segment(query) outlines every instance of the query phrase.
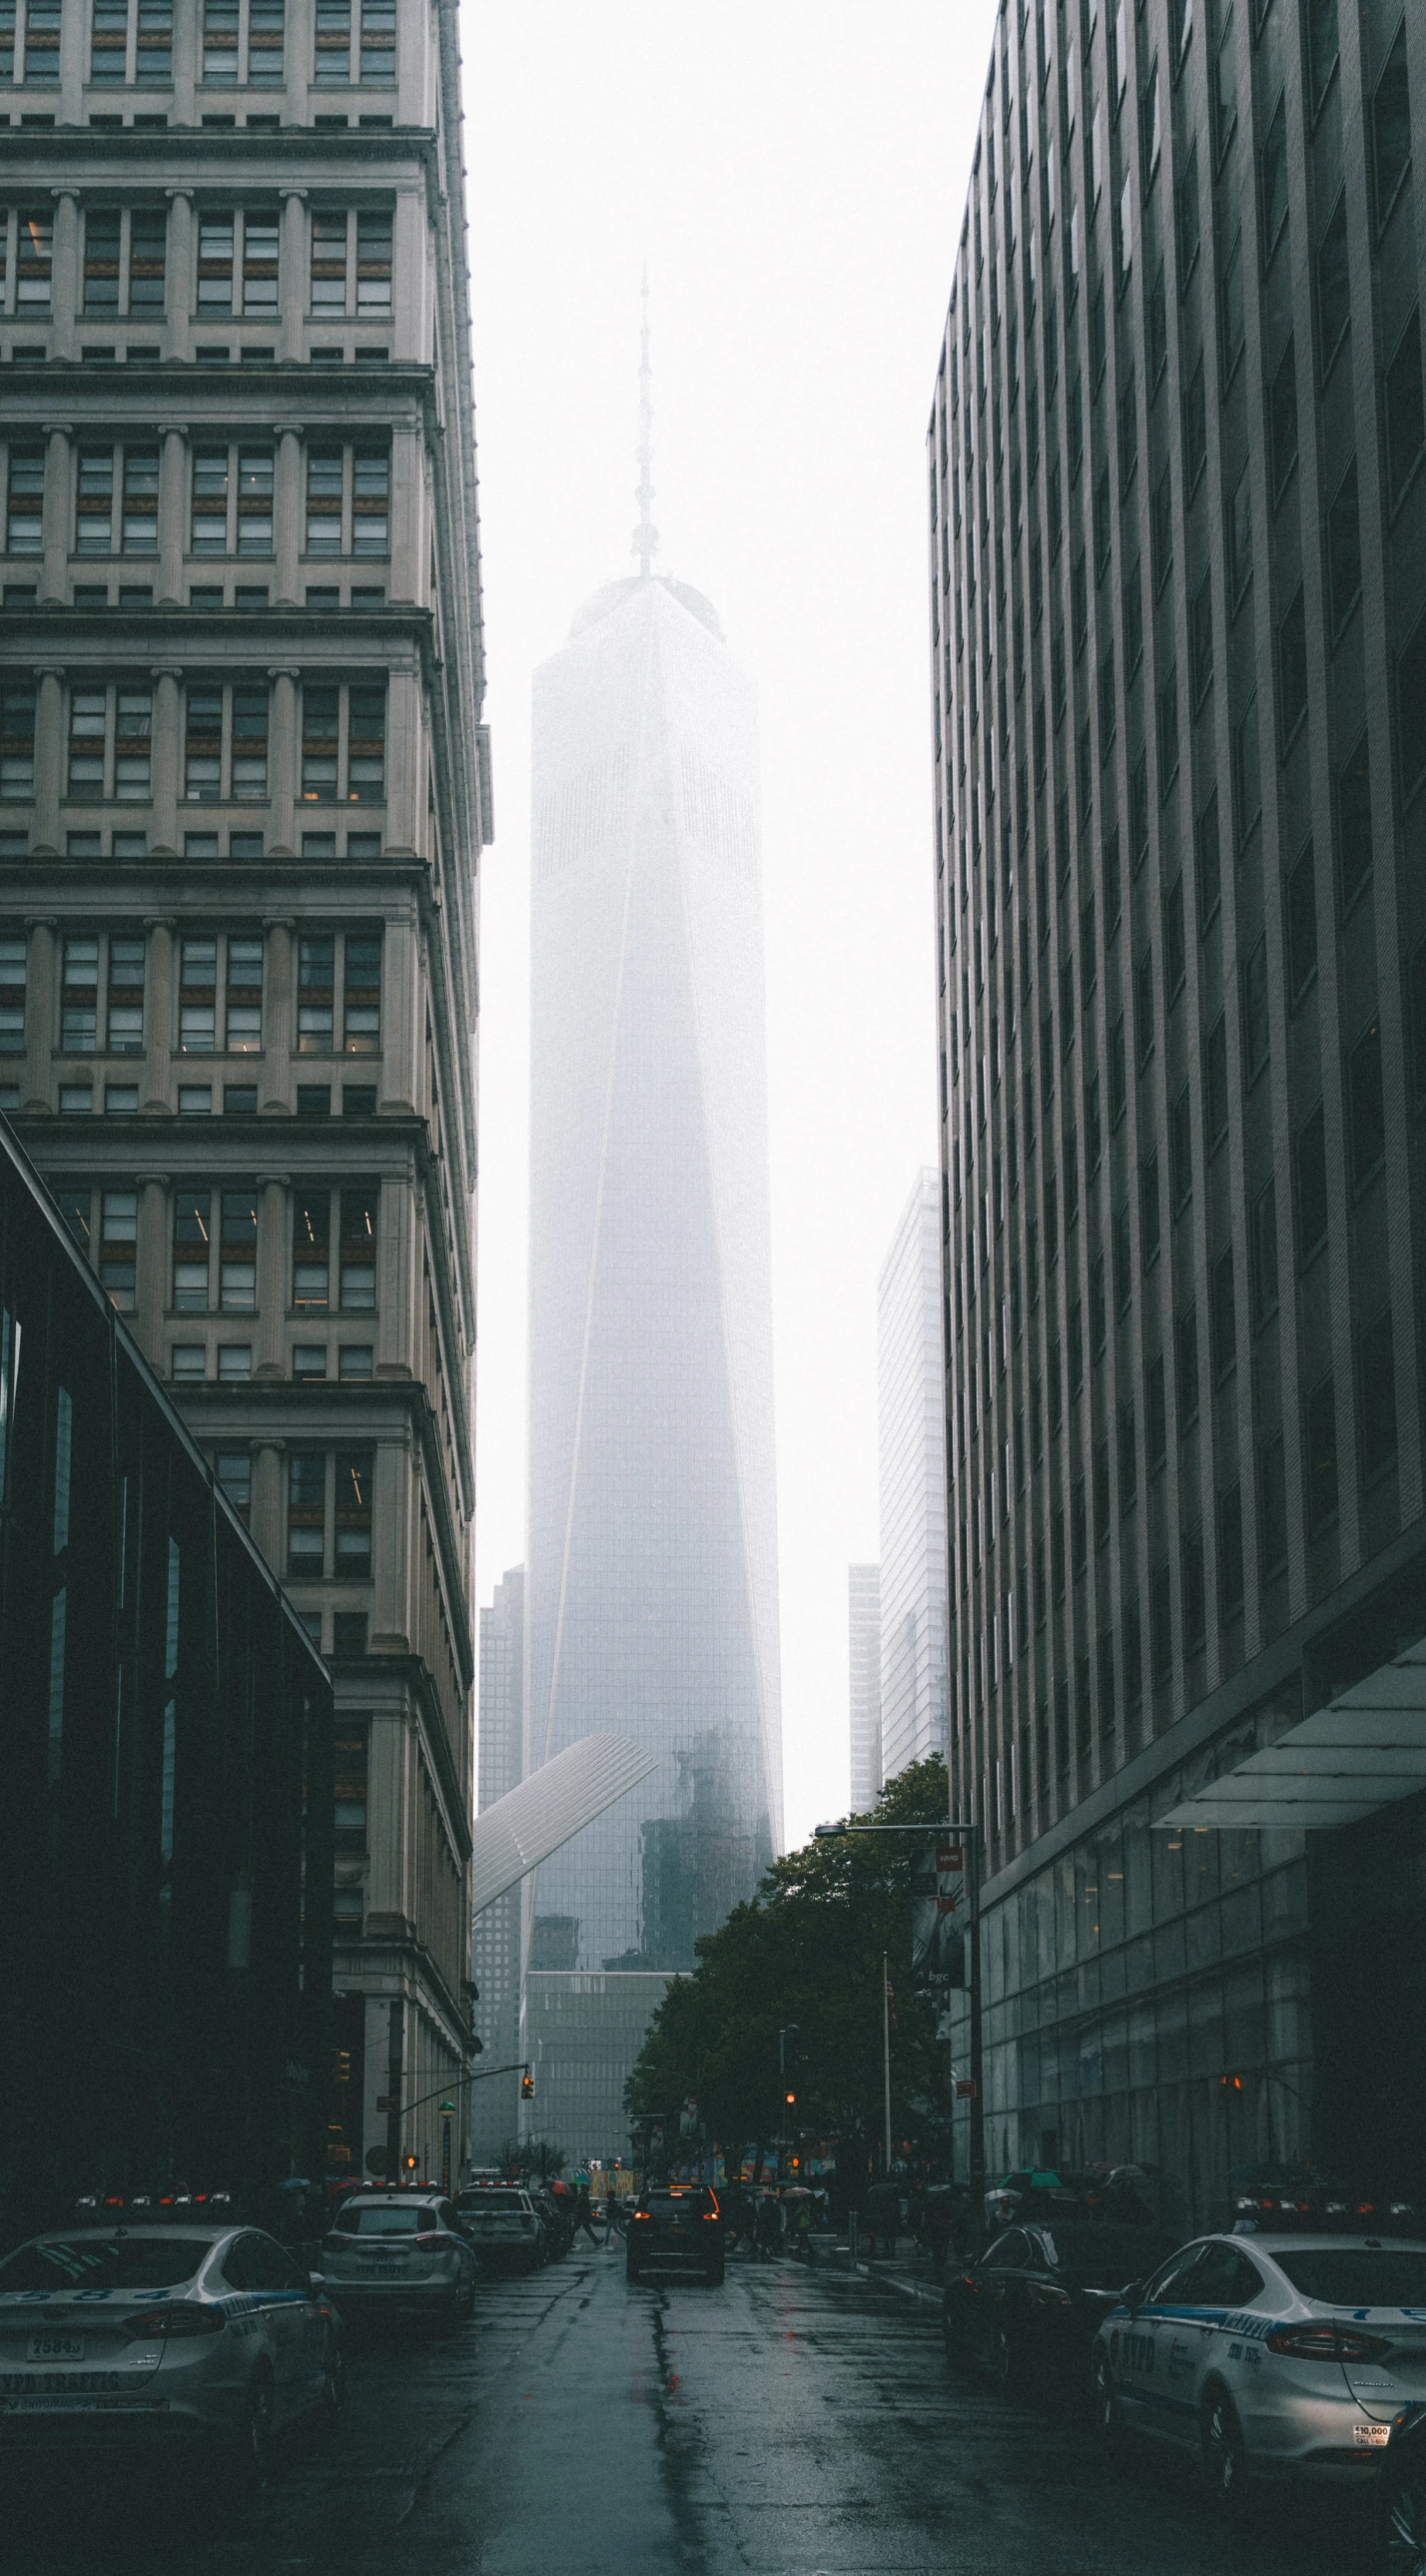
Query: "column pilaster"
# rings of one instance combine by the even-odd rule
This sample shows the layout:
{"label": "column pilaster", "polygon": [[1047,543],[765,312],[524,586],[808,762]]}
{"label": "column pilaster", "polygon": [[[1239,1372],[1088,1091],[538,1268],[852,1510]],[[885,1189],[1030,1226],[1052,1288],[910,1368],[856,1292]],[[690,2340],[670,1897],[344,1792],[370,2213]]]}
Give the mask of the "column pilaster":
{"label": "column pilaster", "polygon": [[301,429],[285,422],[278,425],[274,501],[275,566],[275,604],[280,607],[298,605],[299,564],[302,536]]}
{"label": "column pilaster", "polygon": [[287,360],[300,360],[304,353],[304,337],[307,302],[305,188],[288,186],[280,190],[282,201],[282,230],[279,291],[281,338],[278,357]]}
{"label": "column pilaster", "polygon": [[75,356],[80,282],[79,240],[79,196],[74,188],[56,188],[51,191],[55,209],[52,261],[51,298],[54,334],[53,353],[57,359],[71,359]]}
{"label": "column pilaster", "polygon": [[159,578],[157,604],[162,607],[183,603],[183,566],[185,553],[187,424],[170,423],[163,426],[158,518]]}
{"label": "column pilaster", "polygon": [[370,1639],[390,1651],[412,1652],[414,1621],[411,1614],[409,1573],[414,1463],[409,1435],[405,1440],[381,1440],[375,1447],[373,1465],[373,1543]]}
{"label": "column pilaster", "polygon": [[168,1245],[167,1214],[171,1177],[166,1174],[145,1175],[140,1183],[137,1234],[137,1295],[133,1321],[136,1334],[149,1361],[160,1375],[166,1374],[163,1338],[167,1301]]}
{"label": "column pilaster", "polygon": [[386,744],[386,812],[385,847],[405,853],[415,853],[421,846],[420,820],[417,808],[417,783],[424,773],[424,710],[419,672],[414,665],[392,667],[389,675]]}
{"label": "column pilaster", "polygon": [[377,1318],[373,1373],[382,1377],[411,1378],[416,1339],[413,1305],[413,1278],[419,1207],[414,1173],[382,1181],[376,1280]]}
{"label": "column pilaster", "polygon": [[180,716],[179,686],[181,665],[159,665],[154,667],[153,756],[153,830],[152,855],[177,856]]}
{"label": "column pilaster", "polygon": [[429,549],[423,542],[426,451],[424,432],[417,426],[396,428],[392,440],[391,600],[426,604],[429,590]]}
{"label": "column pilaster", "polygon": [[293,955],[295,923],[289,918],[270,920],[267,926],[267,987],[264,1005],[263,1044],[259,1083],[259,1115],[285,1115],[291,1108],[291,1069],[295,1021]]}
{"label": "column pilaster", "polygon": [[174,956],[176,924],[172,917],[154,918],[147,922],[145,1013],[145,1099],[142,1105],[144,1114],[170,1114],[176,1105],[173,1098],[173,1052],[176,1036]]}
{"label": "column pilaster", "polygon": [[282,1476],[285,1441],[265,1437],[256,1444],[253,1458],[250,1527],[253,1538],[271,1565],[277,1567],[281,1542]]}
{"label": "column pilaster", "polygon": [[296,667],[270,667],[268,675],[273,685],[271,792],[271,854],[277,858],[295,856],[295,812],[298,762],[297,685],[300,675]]}
{"label": "column pilaster", "polygon": [[63,603],[66,597],[70,536],[70,461],[73,423],[43,423],[47,444],[43,504],[43,558],[39,600],[42,605]]}
{"label": "column pilaster", "polygon": [[254,1377],[268,1382],[285,1378],[285,1325],[287,1269],[286,1248],[287,1185],[284,1179],[259,1173],[256,1185],[261,1193],[258,1259],[258,1332]]}
{"label": "column pilaster", "polygon": [[56,921],[51,917],[31,922],[27,959],[25,1038],[26,1042],[25,1084],[28,1095],[25,1105],[30,1113],[50,1114],[54,1106],[53,1058],[56,1000]]}
{"label": "column pilaster", "polygon": [[[196,263],[193,191],[185,187],[171,187],[165,191],[171,206],[167,260],[166,290],[170,357],[185,362],[191,355],[191,326],[196,304]],[[186,21],[188,13],[178,12],[179,21]]]}
{"label": "column pilaster", "polygon": [[418,921],[412,917],[388,924],[384,943],[381,1111],[412,1115],[424,1113],[424,1045],[418,1056],[420,959],[421,934]]}
{"label": "column pilaster", "polygon": [[64,766],[62,726],[62,685],[65,674],[59,666],[38,666],[37,671],[35,762],[35,836],[33,856],[58,856],[60,798]]}

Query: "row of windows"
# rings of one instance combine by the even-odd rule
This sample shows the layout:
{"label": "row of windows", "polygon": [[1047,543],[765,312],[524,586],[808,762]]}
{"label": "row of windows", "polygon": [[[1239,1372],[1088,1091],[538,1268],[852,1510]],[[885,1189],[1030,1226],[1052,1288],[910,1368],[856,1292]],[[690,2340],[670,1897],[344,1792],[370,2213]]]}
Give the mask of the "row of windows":
{"label": "row of windows", "polygon": [[[331,1451],[300,1451],[288,1453],[286,1484],[286,1554],[288,1575],[311,1579],[369,1580],[371,1570],[373,1452],[369,1448]],[[252,1453],[249,1447],[225,1446],[214,1453],[214,1471],[222,1491],[244,1522],[249,1519],[252,1495]],[[365,1621],[360,1645],[348,1641],[347,1651],[365,1651]]]}
{"label": "row of windows", "polygon": [[[222,934],[184,933],[178,943],[175,1043],[184,1056],[256,1053],[263,1047],[263,934],[231,931]],[[144,1046],[146,940],[140,933],[66,933],[60,948],[58,1051],[67,1055],[141,1053]],[[300,1056],[379,1052],[383,938],[380,931],[300,934],[297,940],[296,1050]],[[0,1055],[22,1053],[25,1045],[27,944],[22,934],[0,936]]]}
{"label": "row of windows", "polygon": [[[285,0],[203,0],[200,78],[206,88],[281,87],[285,79]],[[94,85],[169,86],[173,78],[173,0],[90,0],[89,81]],[[317,0],[312,77],[317,85],[389,85],[395,81],[396,0]],[[53,88],[58,83],[62,0],[0,0],[0,80]]]}
{"label": "row of windows", "polygon": [[[379,1190],[375,1182],[356,1182],[340,1187],[301,1187],[291,1192],[290,1308],[297,1314],[374,1314]],[[170,1292],[175,1314],[256,1313],[260,1193],[251,1183],[227,1188],[177,1188],[172,1195]],[[57,1191],[57,1205],[76,1240],[97,1268],[102,1285],[118,1305],[131,1310],[136,1296],[138,1257],[138,1194],[134,1188],[93,1191],[82,1188]]]}
{"label": "row of windows", "polygon": [[[159,548],[160,448],[155,440],[83,441],[74,454],[73,551],[81,556],[156,556]],[[390,449],[383,443],[312,440],[306,444],[304,551],[308,557],[385,556],[389,545]],[[195,557],[273,555],[275,455],[271,442],[245,440],[195,446],[192,452],[189,551]],[[43,553],[46,453],[40,442],[11,441],[6,462],[6,551],[14,557],[39,556]]]}
{"label": "row of windows", "polygon": [[[260,800],[269,797],[270,689],[266,679],[249,683],[188,682],[183,699],[181,796],[190,803]],[[382,802],[385,795],[386,684],[302,682],[298,793],[304,802]],[[66,795],[77,801],[149,802],[153,792],[153,691],[150,683],[117,683],[68,689]],[[0,687],[0,800],[29,801],[35,794],[37,688],[27,680]]]}
{"label": "row of windows", "polygon": [[[197,269],[193,308],[200,322],[233,315],[273,318],[279,313],[281,210],[276,201],[264,205],[199,207],[197,223]],[[166,307],[166,206],[91,206],[84,215],[82,310],[87,316],[153,315]],[[393,213],[365,208],[315,209],[310,216],[309,313],[313,319],[389,316],[392,310]],[[54,208],[47,204],[0,210],[0,311],[43,318],[51,311],[54,250]]]}

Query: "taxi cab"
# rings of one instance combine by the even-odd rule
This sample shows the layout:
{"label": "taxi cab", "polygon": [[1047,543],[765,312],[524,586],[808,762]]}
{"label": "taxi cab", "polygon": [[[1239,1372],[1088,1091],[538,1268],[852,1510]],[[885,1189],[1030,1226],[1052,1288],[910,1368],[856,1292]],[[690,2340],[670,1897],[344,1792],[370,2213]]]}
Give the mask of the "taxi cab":
{"label": "taxi cab", "polygon": [[67,2227],[39,2235],[0,2261],[0,2463],[26,2450],[128,2452],[185,2439],[212,2442],[245,2478],[264,2475],[274,2433],[309,2412],[337,2416],[343,2396],[341,2321],[322,2291],[273,2237],[248,2226],[151,2222]]}
{"label": "taxi cab", "polygon": [[1247,2476],[1298,2476],[1353,2484],[1378,2467],[1402,2407],[1426,2397],[1426,2242],[1343,2235],[1267,2234],[1205,2236],[1182,2248],[1147,2281],[1133,2284],[1098,2329],[1092,2363],[1096,2426],[1107,2443],[1127,2431],[1197,2453],[1221,2502],[1233,2501]]}

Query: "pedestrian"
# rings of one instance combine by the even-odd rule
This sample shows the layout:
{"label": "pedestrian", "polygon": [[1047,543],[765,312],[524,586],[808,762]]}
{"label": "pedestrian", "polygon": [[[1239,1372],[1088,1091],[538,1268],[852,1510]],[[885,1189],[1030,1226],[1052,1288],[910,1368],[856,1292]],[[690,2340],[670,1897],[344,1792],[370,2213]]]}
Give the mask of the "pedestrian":
{"label": "pedestrian", "polygon": [[756,2255],[762,2259],[772,2259],[781,2249],[783,2226],[783,2215],[780,2204],[774,2194],[766,2192],[758,2205],[755,2222],[754,2245]]}
{"label": "pedestrian", "polygon": [[794,2221],[795,2239],[795,2250],[801,2260],[810,2263],[810,2248],[813,2208],[810,2196],[805,2196],[796,2203]]}
{"label": "pedestrian", "polygon": [[600,2242],[594,2231],[590,2193],[587,2181],[580,2181],[577,2185],[574,2198],[574,2208],[571,2244],[582,2228],[592,2244],[598,2246]]}

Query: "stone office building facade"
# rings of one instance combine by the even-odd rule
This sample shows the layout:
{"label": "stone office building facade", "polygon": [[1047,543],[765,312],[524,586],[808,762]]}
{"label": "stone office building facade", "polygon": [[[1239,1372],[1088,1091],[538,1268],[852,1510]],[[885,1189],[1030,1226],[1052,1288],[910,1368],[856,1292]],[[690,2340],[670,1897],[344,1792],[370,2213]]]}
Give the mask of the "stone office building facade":
{"label": "stone office building facade", "polygon": [[985,1833],[987,2158],[1138,2159],[1173,2175],[1200,2216],[1232,2167],[1308,2155],[1362,2167],[1420,2164],[1410,2103],[1425,2079],[1405,1995],[1420,1950],[1426,1537],[1422,1493],[1421,1292],[1426,1189],[1426,414],[1421,339],[1423,233],[1412,147],[1426,129],[1426,27],[1396,0],[1008,0],[998,19],[929,432],[954,1797]]}
{"label": "stone office building facade", "polygon": [[[472,2041],[467,1876],[472,1781],[470,1556],[477,871],[489,821],[455,10],[423,0],[209,0],[20,0],[11,60],[0,50],[3,431],[0,684],[0,1095],[85,1248],[328,1657],[337,1680],[337,2024],[346,2075],[339,2154],[356,2170],[398,2144],[377,2095],[412,2101],[460,2075]],[[398,2142],[427,2165],[438,2129],[426,2116]]]}

